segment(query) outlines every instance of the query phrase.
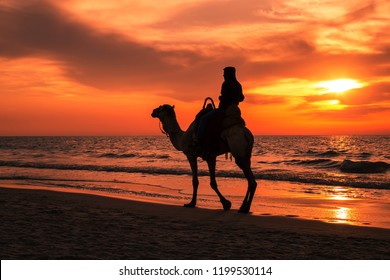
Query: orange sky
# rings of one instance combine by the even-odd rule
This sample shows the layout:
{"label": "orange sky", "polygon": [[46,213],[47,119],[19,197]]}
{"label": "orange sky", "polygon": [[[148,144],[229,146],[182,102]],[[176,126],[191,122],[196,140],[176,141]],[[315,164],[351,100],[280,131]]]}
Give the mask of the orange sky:
{"label": "orange sky", "polygon": [[[210,96],[217,100],[223,79],[221,70],[226,66],[235,66],[246,97],[245,101],[240,105],[247,124],[254,134],[390,134],[390,2],[386,0],[371,1],[301,0],[296,1],[226,0],[128,0],[63,0],[0,0],[0,135],[148,135],[159,134],[158,121],[149,115],[154,108],[165,103],[174,105],[182,128],[186,129],[201,106],[205,97]],[[355,82],[356,88],[339,90],[323,82],[337,80]]]}

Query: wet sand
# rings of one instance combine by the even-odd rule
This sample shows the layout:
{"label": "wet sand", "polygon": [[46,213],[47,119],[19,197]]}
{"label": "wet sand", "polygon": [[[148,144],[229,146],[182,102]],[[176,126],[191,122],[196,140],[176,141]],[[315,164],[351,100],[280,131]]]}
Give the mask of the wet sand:
{"label": "wet sand", "polygon": [[200,208],[190,209],[178,206],[136,201],[88,194],[7,188],[1,187],[0,192],[0,210],[2,214],[0,226],[1,259],[390,259],[390,229],[327,223],[286,217],[245,215],[232,211],[213,210]]}

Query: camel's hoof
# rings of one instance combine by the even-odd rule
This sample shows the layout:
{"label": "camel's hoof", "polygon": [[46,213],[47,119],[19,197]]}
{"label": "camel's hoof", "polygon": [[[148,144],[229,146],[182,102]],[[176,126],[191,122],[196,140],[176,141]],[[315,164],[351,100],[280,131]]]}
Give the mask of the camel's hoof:
{"label": "camel's hoof", "polygon": [[222,202],[223,208],[226,212],[227,211],[231,209],[231,205],[232,205],[230,201],[228,200],[226,200]]}
{"label": "camel's hoof", "polygon": [[241,206],[239,210],[237,211],[240,213],[245,213],[245,214],[249,213],[249,209],[250,211],[249,207],[245,206]]}
{"label": "camel's hoof", "polygon": [[191,202],[187,204],[184,204],[184,207],[189,208],[194,208],[196,205],[196,203]]}

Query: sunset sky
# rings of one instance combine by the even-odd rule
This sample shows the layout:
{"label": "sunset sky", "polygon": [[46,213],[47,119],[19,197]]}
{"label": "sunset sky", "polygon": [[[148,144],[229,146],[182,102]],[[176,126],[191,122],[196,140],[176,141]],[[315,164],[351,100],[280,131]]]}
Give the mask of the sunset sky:
{"label": "sunset sky", "polygon": [[295,0],[290,1],[268,0],[167,0],[163,1],[147,0],[0,0],[0,135],[159,135],[158,121],[150,116],[152,110],[162,104],[174,104],[180,125],[185,130],[203,104],[204,97],[210,96],[217,100],[223,80],[223,68],[228,65],[237,67],[237,77],[242,85],[246,99],[240,106],[248,127],[256,134],[390,134],[390,1]]}

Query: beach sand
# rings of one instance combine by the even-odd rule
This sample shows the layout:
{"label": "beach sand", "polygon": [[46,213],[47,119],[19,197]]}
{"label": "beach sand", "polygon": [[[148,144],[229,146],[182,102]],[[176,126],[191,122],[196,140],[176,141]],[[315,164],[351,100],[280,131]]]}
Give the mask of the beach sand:
{"label": "beach sand", "polygon": [[197,208],[189,209],[178,206],[151,203],[87,194],[25,189],[8,188],[0,187],[0,196],[1,220],[0,227],[1,259],[229,259],[390,259],[390,230],[379,228],[326,223],[319,221],[273,216],[259,216],[240,214],[235,211],[214,210]]}

